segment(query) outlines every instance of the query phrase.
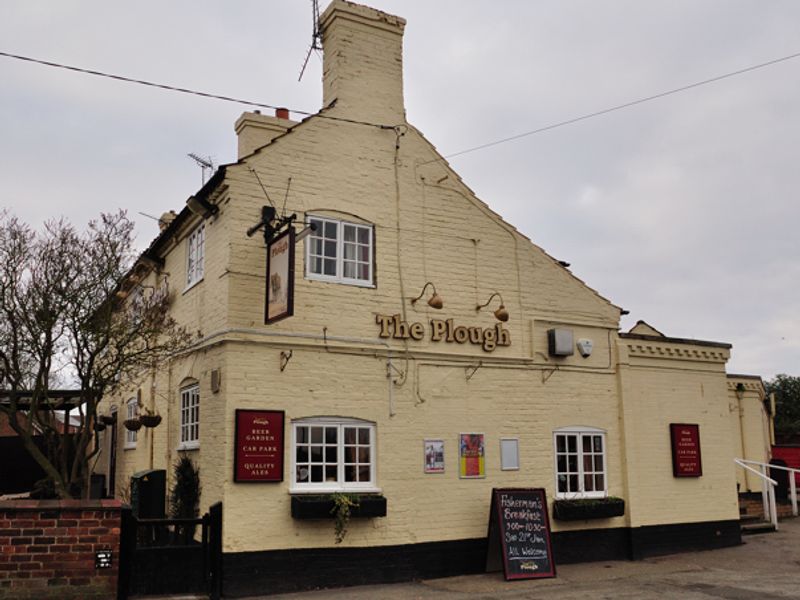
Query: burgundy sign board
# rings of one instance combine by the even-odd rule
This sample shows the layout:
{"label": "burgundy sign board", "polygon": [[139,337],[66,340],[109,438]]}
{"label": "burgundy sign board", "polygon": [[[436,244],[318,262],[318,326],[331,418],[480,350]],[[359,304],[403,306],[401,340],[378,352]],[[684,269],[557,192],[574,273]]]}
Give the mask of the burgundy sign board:
{"label": "burgundy sign board", "polygon": [[283,482],[284,450],[284,411],[253,410],[237,409],[235,413],[235,447],[234,482]]}
{"label": "burgundy sign board", "polygon": [[699,429],[699,424],[670,424],[673,470],[673,476],[678,477],[702,477],[702,468]]}

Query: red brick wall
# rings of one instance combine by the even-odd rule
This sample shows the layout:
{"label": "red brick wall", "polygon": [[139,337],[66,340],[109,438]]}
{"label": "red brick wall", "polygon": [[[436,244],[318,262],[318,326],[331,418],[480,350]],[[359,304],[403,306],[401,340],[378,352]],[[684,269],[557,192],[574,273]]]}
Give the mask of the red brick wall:
{"label": "red brick wall", "polygon": [[[16,501],[0,501],[0,600],[35,599],[81,600],[110,599],[116,598],[120,543],[121,503],[116,500],[20,500]],[[112,567],[107,569],[95,569],[95,552],[99,550],[112,550]]]}

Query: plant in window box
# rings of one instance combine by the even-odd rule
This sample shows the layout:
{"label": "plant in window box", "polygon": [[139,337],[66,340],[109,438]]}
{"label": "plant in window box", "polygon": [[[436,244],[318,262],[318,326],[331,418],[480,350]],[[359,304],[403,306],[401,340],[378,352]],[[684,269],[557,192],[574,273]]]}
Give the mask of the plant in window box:
{"label": "plant in window box", "polygon": [[610,518],[624,515],[625,502],[622,498],[608,496],[610,497],[592,498],[568,499],[555,500],[553,503],[553,518],[564,521]]}
{"label": "plant in window box", "polygon": [[123,424],[127,430],[132,431],[137,431],[142,428],[142,423],[139,417],[133,417],[123,421]]}
{"label": "plant in window box", "polygon": [[346,535],[352,509],[359,507],[359,501],[357,497],[348,494],[340,493],[330,495],[334,505],[331,511],[334,518],[335,543],[340,544]]}

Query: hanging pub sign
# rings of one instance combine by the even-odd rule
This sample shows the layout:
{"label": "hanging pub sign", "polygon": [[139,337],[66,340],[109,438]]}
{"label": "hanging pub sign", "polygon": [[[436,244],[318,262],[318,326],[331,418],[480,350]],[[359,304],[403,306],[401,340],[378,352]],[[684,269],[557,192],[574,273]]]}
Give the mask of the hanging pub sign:
{"label": "hanging pub sign", "polygon": [[270,240],[267,246],[266,291],[265,323],[271,323],[293,315],[294,275],[295,230],[290,226],[285,232]]}
{"label": "hanging pub sign", "polygon": [[551,544],[549,520],[545,490],[541,488],[515,489],[506,488],[500,489],[494,488],[492,494],[487,545],[486,572],[500,571],[500,558],[506,580],[555,577],[556,573]]}
{"label": "hanging pub sign", "polygon": [[284,411],[237,409],[235,413],[235,445],[234,482],[283,482],[284,460]]}
{"label": "hanging pub sign", "polygon": [[673,471],[674,477],[702,477],[702,468],[699,429],[699,424],[670,424]]}

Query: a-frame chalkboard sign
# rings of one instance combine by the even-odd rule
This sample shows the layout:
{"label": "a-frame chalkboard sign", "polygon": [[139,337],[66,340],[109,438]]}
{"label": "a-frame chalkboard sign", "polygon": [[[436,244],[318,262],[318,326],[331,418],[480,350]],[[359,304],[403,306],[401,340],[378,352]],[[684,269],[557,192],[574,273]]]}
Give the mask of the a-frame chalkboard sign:
{"label": "a-frame chalkboard sign", "polygon": [[492,492],[491,506],[488,533],[486,568],[487,572],[500,570],[500,558],[502,558],[505,580],[555,577],[556,570],[552,552],[546,494],[544,488],[494,488]]}

